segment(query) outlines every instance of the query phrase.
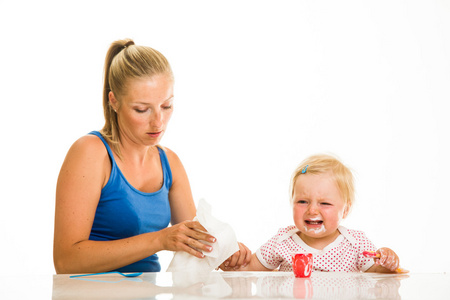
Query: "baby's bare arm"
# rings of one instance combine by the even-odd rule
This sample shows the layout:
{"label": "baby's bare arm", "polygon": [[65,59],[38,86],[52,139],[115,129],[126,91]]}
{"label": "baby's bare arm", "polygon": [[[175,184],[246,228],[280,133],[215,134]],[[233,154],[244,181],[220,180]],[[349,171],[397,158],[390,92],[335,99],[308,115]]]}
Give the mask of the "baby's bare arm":
{"label": "baby's bare arm", "polygon": [[236,268],[226,266],[223,264],[219,267],[224,271],[274,271],[263,266],[257,257],[256,254],[252,254],[250,260],[250,261],[247,265]]}

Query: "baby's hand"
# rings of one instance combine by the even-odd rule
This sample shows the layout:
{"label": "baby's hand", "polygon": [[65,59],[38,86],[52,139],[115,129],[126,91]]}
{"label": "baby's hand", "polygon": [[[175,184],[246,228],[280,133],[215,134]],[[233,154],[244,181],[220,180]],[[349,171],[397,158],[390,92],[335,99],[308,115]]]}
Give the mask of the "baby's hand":
{"label": "baby's hand", "polygon": [[375,259],[375,264],[382,266],[387,269],[388,269],[393,272],[395,272],[399,267],[399,258],[396,253],[392,250],[388,248],[381,248],[376,251],[376,252],[380,254],[380,257],[373,258]]}
{"label": "baby's hand", "polygon": [[237,270],[242,267],[243,268],[249,264],[250,262],[252,253],[251,252],[244,244],[240,243],[238,243],[239,247],[239,251],[235,253],[220,265],[219,268],[223,270],[224,271],[230,271]]}

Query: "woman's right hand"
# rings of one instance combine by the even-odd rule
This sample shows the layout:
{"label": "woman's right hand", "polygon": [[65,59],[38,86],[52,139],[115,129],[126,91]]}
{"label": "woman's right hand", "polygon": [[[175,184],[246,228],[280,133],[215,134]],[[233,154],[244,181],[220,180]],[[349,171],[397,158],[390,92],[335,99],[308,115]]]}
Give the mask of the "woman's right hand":
{"label": "woman's right hand", "polygon": [[216,240],[214,237],[207,233],[205,228],[197,221],[185,221],[172,226],[171,226],[160,231],[160,240],[163,250],[178,251],[184,251],[199,258],[205,257],[202,251],[211,252],[213,248],[209,245],[202,242],[202,240],[213,244]]}

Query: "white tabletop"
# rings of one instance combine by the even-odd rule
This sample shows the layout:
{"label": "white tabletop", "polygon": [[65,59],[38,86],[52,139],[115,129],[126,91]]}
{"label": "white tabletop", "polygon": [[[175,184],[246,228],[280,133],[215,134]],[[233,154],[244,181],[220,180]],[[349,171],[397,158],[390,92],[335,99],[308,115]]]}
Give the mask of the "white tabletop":
{"label": "white tabletop", "polygon": [[51,299],[116,299],[248,299],[253,298],[330,299],[450,299],[450,275],[446,273],[435,274],[413,273],[406,275],[396,275],[360,273],[325,273],[315,272],[309,279],[295,278],[291,272],[219,272],[215,271],[207,274],[162,273],[145,273],[138,277],[132,278],[126,278],[118,274],[111,274],[77,278],[69,278],[69,275],[44,275],[0,276],[0,299]]}

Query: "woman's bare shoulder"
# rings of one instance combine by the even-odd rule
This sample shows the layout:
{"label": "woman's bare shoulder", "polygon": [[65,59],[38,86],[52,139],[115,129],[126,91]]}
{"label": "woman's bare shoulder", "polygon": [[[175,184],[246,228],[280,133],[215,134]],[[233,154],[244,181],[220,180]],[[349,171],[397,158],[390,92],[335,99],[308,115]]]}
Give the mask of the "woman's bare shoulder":
{"label": "woman's bare shoulder", "polygon": [[70,166],[77,169],[82,168],[86,168],[90,169],[95,168],[99,168],[103,169],[104,167],[108,168],[109,161],[109,157],[106,149],[104,144],[97,136],[91,135],[87,135],[81,137],[74,142],[70,148],[66,156],[65,161],[63,165]]}
{"label": "woman's bare shoulder", "polygon": [[107,151],[104,144],[97,136],[93,135],[85,135],[76,140],[72,145],[69,151],[75,154],[85,155],[98,157],[107,155]]}
{"label": "woman's bare shoulder", "polygon": [[178,157],[175,152],[168,148],[169,147],[158,145],[158,147],[160,147],[166,154],[168,158],[168,159],[172,159],[174,158],[178,159]]}
{"label": "woman's bare shoulder", "polygon": [[171,167],[171,169],[182,167],[182,164],[180,159],[176,153],[170,149],[169,148],[160,146],[161,150],[162,148],[166,154],[168,160]]}
{"label": "woman's bare shoulder", "polygon": [[91,135],[88,135],[81,137],[73,143],[67,154],[61,170],[60,176],[74,176],[74,178],[89,178],[93,182],[100,180],[104,185],[108,179],[108,175],[111,169],[109,157],[106,149],[102,141],[97,136]]}

